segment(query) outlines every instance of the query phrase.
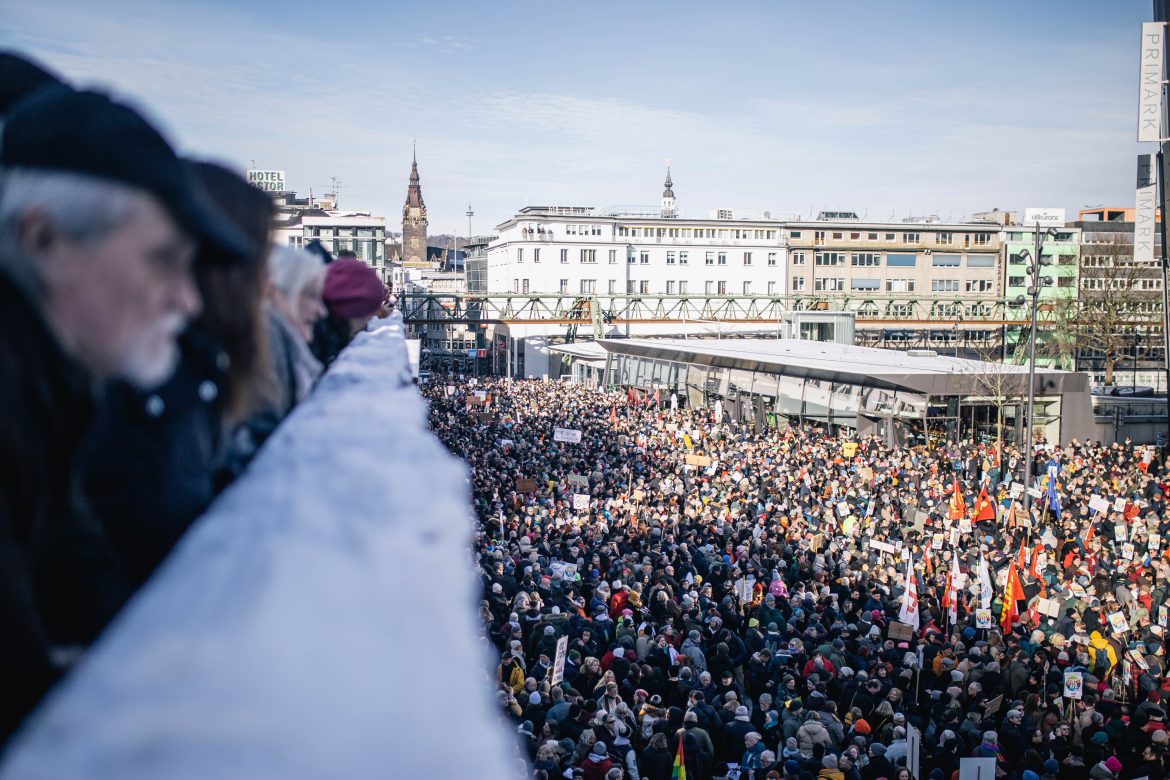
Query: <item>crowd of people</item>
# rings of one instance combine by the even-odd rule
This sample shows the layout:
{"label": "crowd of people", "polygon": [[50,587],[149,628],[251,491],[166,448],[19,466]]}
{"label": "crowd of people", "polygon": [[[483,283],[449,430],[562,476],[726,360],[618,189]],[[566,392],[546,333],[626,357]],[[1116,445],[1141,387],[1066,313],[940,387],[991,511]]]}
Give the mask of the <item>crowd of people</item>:
{"label": "crowd of people", "polygon": [[1019,447],[988,442],[941,442],[929,447],[894,447],[874,437],[831,435],[814,425],[757,431],[673,399],[542,380],[434,378],[424,386],[434,432],[469,464],[478,525],[473,549],[482,579],[483,640],[498,660],[491,683],[531,777],[646,780],[727,778],[857,780],[957,777],[964,759],[985,758],[982,776],[1018,780],[1167,778],[1170,681],[1166,660],[1168,548],[1165,507],[1166,471],[1159,453],[1125,444],[1037,444],[1030,475]]}
{"label": "crowd of people", "polygon": [[136,108],[105,92],[74,88],[42,66],[16,53],[0,52],[0,319],[0,398],[4,399],[0,492],[0,747],[152,573],[195,519],[245,468],[284,417],[311,392],[319,376],[351,338],[386,311],[389,292],[370,267],[342,251],[335,260],[319,243],[305,250],[273,246],[274,201],[225,165],[179,156],[164,137]]}

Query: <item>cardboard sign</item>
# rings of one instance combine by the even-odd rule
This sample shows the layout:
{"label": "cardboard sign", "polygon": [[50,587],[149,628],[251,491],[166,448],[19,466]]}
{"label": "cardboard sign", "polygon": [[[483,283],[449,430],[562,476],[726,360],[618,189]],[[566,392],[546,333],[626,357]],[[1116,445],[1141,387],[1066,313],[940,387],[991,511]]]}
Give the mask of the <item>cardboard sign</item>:
{"label": "cardboard sign", "polygon": [[873,548],[891,555],[898,555],[898,548],[891,544],[874,539],[869,542],[869,547]]}
{"label": "cardboard sign", "polygon": [[1040,500],[1042,496],[1041,490],[1038,488],[1029,488],[1027,491],[1028,495],[1037,500]]}
{"label": "cardboard sign", "polygon": [[1114,500],[1113,507],[1113,511],[1116,512],[1121,513],[1125,511],[1127,500],[1123,497],[1119,497]]}
{"label": "cardboard sign", "polygon": [[550,684],[554,686],[558,685],[564,678],[564,669],[567,656],[568,635],[559,638],[557,641],[555,657],[551,674]]}
{"label": "cardboard sign", "polygon": [[983,707],[983,717],[987,718],[996,713],[1002,708],[1004,696],[1001,694],[990,701]]}
{"label": "cardboard sign", "polygon": [[478,418],[481,424],[488,424],[492,422],[493,416],[490,412],[482,412],[478,414]]}
{"label": "cardboard sign", "polygon": [[1110,505],[1107,499],[1097,495],[1092,495],[1089,501],[1089,505],[1091,510],[1102,513],[1109,513]]}
{"label": "cardboard sign", "polygon": [[965,757],[960,759],[959,780],[996,780],[996,759],[993,757],[985,758]]}
{"label": "cardboard sign", "polygon": [[991,629],[993,626],[993,621],[991,609],[976,609],[975,613],[977,629]]}
{"label": "cardboard sign", "polygon": [[644,499],[645,494],[643,490],[639,489],[635,489],[632,493],[632,497],[634,501],[640,501]]}
{"label": "cardboard sign", "polygon": [[665,430],[668,432],[676,432],[678,429],[678,425],[675,423],[667,423],[665,426]]}
{"label": "cardboard sign", "polygon": [[589,479],[581,474],[572,473],[567,477],[567,481],[570,486],[574,486],[588,488],[589,486]]}
{"label": "cardboard sign", "polygon": [[1059,603],[1055,599],[1039,598],[1036,603],[1037,612],[1043,615],[1055,618],[1059,616]]}
{"label": "cardboard sign", "polygon": [[1124,615],[1121,611],[1107,614],[1108,621],[1115,634],[1123,634],[1129,632],[1129,627]]}
{"label": "cardboard sign", "polygon": [[888,628],[888,638],[897,641],[908,641],[912,639],[914,635],[914,631],[911,626],[897,621],[891,621]]}
{"label": "cardboard sign", "polygon": [[580,430],[576,429],[556,427],[554,431],[553,441],[558,442],[562,442],[566,443],[579,444],[582,438],[582,434]]}
{"label": "cardboard sign", "polygon": [[1023,483],[1013,483],[1010,488],[1010,494],[1011,498],[1015,499],[1019,499],[1023,494],[1025,489]]}
{"label": "cardboard sign", "polygon": [[537,482],[532,479],[517,479],[515,484],[517,493],[535,493],[537,489]]}
{"label": "cardboard sign", "polygon": [[586,494],[573,494],[573,507],[575,510],[584,511],[589,509],[590,500],[590,496]]}
{"label": "cardboard sign", "polygon": [[467,406],[471,407],[476,406],[483,406],[487,404],[486,398],[474,396],[469,396],[466,400]]}
{"label": "cardboard sign", "polygon": [[704,455],[688,454],[685,458],[685,462],[689,465],[700,467],[706,467],[711,465],[712,461],[710,457]]}

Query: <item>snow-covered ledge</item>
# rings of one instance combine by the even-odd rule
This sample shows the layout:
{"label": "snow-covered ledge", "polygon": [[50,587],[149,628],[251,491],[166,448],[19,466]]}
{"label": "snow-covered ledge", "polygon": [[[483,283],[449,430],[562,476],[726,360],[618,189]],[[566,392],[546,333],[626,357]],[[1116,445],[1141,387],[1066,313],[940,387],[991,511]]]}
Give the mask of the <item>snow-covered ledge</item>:
{"label": "snow-covered ledge", "polygon": [[409,378],[402,328],[394,325],[361,335],[328,371],[311,397],[283,424],[246,473],[191,530],[169,560],[116,621],[73,674],[34,715],[0,764],[2,778],[168,778],[426,778],[456,764],[469,776],[493,779],[509,776],[507,737],[490,704],[474,603],[476,586],[467,551],[470,522],[465,469],[426,429],[426,407]]}

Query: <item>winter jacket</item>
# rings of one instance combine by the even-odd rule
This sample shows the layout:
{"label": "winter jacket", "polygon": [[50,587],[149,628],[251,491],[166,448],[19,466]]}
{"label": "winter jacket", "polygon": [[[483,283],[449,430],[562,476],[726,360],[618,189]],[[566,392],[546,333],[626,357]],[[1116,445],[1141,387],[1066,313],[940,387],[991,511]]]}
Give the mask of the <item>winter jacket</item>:
{"label": "winter jacket", "polygon": [[4,742],[61,672],[51,659],[51,645],[90,643],[115,614],[130,593],[130,584],[106,535],[82,498],[77,467],[83,438],[89,433],[93,417],[92,379],[81,366],[64,352],[43,318],[31,283],[24,285],[5,273],[0,274],[0,394],[4,411],[0,418],[0,561],[0,723],[0,743]]}
{"label": "winter jacket", "polygon": [[811,756],[816,745],[820,745],[828,749],[832,743],[830,734],[823,724],[815,720],[807,720],[797,731],[796,736],[798,748],[803,756],[807,757]]}

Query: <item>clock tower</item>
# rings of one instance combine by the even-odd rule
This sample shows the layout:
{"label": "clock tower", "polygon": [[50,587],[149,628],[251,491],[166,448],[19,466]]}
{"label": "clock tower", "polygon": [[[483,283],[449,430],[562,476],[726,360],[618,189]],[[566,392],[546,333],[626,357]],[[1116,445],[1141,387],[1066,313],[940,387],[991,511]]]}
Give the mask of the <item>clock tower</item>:
{"label": "clock tower", "polygon": [[406,200],[403,210],[402,221],[402,245],[401,258],[404,263],[424,263],[427,258],[427,228],[428,224],[427,211],[421,191],[416,154],[412,153],[412,164]]}

